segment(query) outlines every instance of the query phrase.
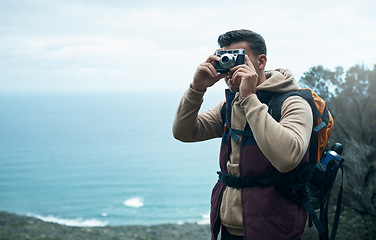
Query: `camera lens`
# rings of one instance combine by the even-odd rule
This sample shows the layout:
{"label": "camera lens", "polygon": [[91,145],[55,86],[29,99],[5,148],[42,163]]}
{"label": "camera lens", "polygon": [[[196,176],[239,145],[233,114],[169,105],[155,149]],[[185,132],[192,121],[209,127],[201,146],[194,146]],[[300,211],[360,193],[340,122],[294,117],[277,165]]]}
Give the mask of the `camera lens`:
{"label": "camera lens", "polygon": [[227,53],[223,55],[222,55],[220,60],[219,62],[220,66],[224,69],[229,69],[233,67],[234,65],[235,67],[235,57],[234,59],[233,55]]}
{"label": "camera lens", "polygon": [[225,55],[222,59],[222,61],[224,64],[228,63],[230,59],[226,56]]}

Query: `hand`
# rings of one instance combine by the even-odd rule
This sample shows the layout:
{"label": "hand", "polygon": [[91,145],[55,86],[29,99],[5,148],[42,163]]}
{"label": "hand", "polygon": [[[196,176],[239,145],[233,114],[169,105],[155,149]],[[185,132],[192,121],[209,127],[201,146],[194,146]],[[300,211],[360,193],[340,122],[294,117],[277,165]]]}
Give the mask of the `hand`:
{"label": "hand", "polygon": [[235,85],[239,84],[239,91],[241,99],[243,99],[251,95],[256,93],[256,88],[258,84],[258,81],[259,77],[254,66],[248,56],[249,55],[245,55],[245,64],[237,66],[231,69],[232,76],[231,79],[233,85]]}
{"label": "hand", "polygon": [[214,55],[210,55],[206,61],[204,63],[200,64],[195,73],[194,76],[191,86],[194,90],[204,92],[207,88],[212,86],[222,78],[226,76],[226,73],[223,73],[219,74],[214,67],[215,62],[220,60],[219,56]]}

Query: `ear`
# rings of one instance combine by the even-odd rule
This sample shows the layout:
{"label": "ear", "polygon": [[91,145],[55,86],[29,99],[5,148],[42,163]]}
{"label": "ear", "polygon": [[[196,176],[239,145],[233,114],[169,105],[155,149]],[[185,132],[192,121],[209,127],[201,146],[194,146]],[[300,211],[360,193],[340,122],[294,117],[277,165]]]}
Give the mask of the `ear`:
{"label": "ear", "polygon": [[265,66],[267,62],[267,58],[265,54],[260,54],[257,59],[257,65],[259,69],[264,69]]}

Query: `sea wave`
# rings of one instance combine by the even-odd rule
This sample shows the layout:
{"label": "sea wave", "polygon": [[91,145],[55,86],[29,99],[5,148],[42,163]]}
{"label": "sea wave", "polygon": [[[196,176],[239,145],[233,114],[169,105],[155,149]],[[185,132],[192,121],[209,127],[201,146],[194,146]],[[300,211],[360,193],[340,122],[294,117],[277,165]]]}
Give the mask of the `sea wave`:
{"label": "sea wave", "polygon": [[136,208],[143,207],[144,205],[144,199],[140,197],[133,197],[135,198],[130,198],[124,201],[124,205],[130,207]]}
{"label": "sea wave", "polygon": [[60,218],[50,215],[46,216],[42,216],[37,214],[30,214],[30,213],[26,215],[32,217],[33,217],[41,220],[47,222],[57,223],[62,225],[80,227],[102,227],[107,225],[109,223],[106,221],[102,221],[95,219],[91,219],[85,220],[81,218],[73,219],[64,219]]}
{"label": "sea wave", "polygon": [[202,216],[202,219],[198,221],[197,220],[197,224],[201,225],[205,225],[210,224],[210,212],[209,212],[205,214],[200,215]]}

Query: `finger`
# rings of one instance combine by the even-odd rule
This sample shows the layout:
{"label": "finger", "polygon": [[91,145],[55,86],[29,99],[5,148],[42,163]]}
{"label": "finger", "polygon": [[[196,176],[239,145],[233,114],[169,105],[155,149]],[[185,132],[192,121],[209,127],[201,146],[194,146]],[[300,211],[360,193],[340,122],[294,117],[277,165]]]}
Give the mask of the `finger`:
{"label": "finger", "polygon": [[227,73],[218,73],[214,66],[211,64],[208,65],[208,66],[212,74],[212,77],[213,75],[215,81],[217,81],[221,79],[226,76],[227,76]]}
{"label": "finger", "polygon": [[210,55],[205,62],[208,63],[212,63],[216,61],[219,61],[220,59],[218,56],[214,55]]}
{"label": "finger", "polygon": [[235,71],[231,77],[232,83],[235,84],[240,84],[241,81],[243,77],[243,74],[245,74],[242,70],[238,69],[239,70]]}
{"label": "finger", "polygon": [[254,65],[253,64],[248,56],[249,55],[245,55],[245,64],[255,71]]}
{"label": "finger", "polygon": [[245,64],[248,66],[252,66],[250,65],[254,66],[253,65],[249,57],[247,56],[249,55],[245,55]]}
{"label": "finger", "polygon": [[218,75],[217,74],[216,79],[217,81],[227,76],[227,73],[217,73]]}
{"label": "finger", "polygon": [[223,49],[218,49],[211,55],[210,55],[206,61],[207,62],[214,63],[212,62],[219,61],[220,59],[220,57],[216,55],[218,53],[216,52]]}
{"label": "finger", "polygon": [[215,77],[217,75],[216,72],[215,68],[214,67],[211,63],[205,63],[207,62],[203,63],[199,66],[199,71],[203,73],[207,74],[212,77]]}
{"label": "finger", "polygon": [[250,66],[243,64],[244,65],[239,65],[234,67],[229,71],[233,74],[237,71],[241,69],[243,69],[251,72],[254,71],[254,67],[253,70]]}
{"label": "finger", "polygon": [[203,70],[216,80],[218,79],[218,80],[224,77],[225,75],[226,77],[226,73],[219,74],[215,68],[211,63],[204,63],[199,66],[202,66],[202,70]]}
{"label": "finger", "polygon": [[224,49],[222,48],[220,48],[216,50],[213,54],[214,55],[218,54],[217,53],[217,51],[222,50]]}
{"label": "finger", "polygon": [[207,66],[210,72],[212,77],[216,77],[217,75],[217,71],[214,66],[213,64],[207,64]]}
{"label": "finger", "polygon": [[218,80],[226,76],[228,74],[226,73],[218,73],[213,64],[205,62],[206,63],[202,63],[200,66],[202,69],[203,70],[208,73],[211,77],[218,79]]}
{"label": "finger", "polygon": [[234,83],[236,83],[240,84],[243,78],[246,78],[255,74],[255,71],[253,70],[248,66],[243,65],[243,67],[236,68],[238,69],[233,73],[232,78]]}

